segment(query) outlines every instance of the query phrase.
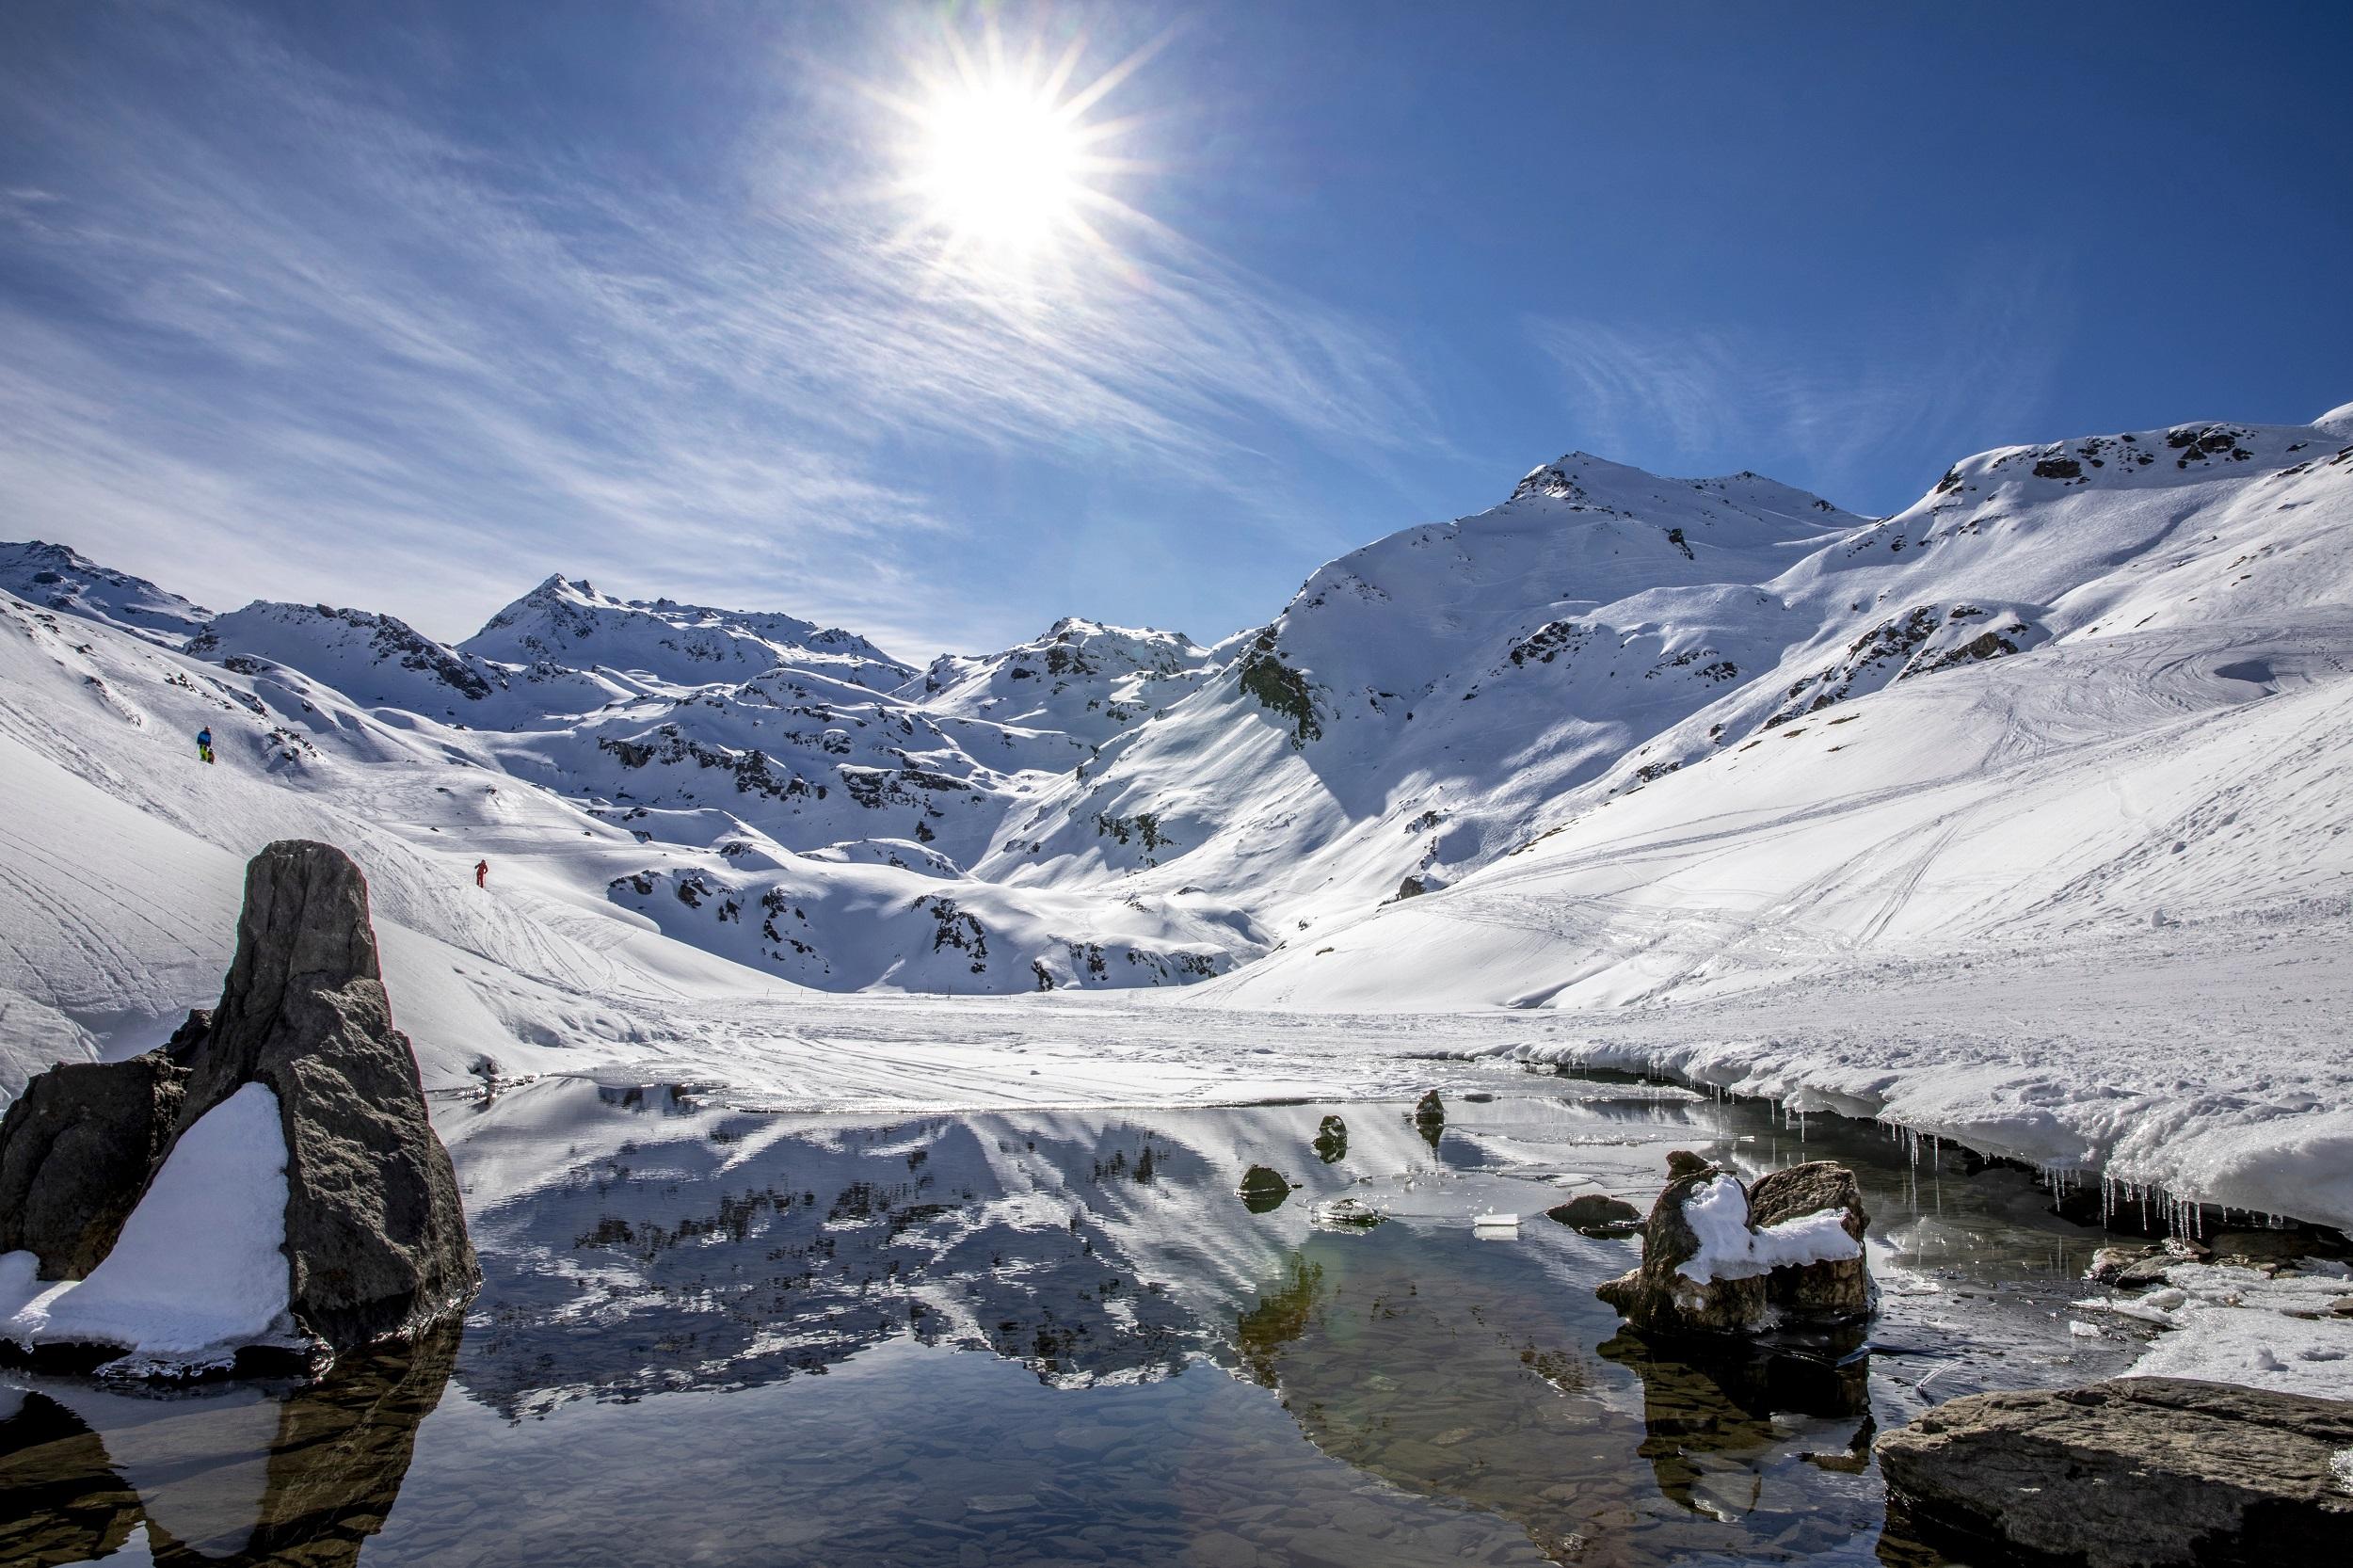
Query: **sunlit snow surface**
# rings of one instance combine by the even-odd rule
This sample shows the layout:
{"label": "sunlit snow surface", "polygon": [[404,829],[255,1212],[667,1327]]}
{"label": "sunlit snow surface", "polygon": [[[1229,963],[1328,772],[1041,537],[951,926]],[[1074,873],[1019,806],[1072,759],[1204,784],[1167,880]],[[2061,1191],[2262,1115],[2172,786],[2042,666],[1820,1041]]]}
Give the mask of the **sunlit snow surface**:
{"label": "sunlit snow surface", "polygon": [[[1420,1051],[1662,1068],[1807,1110],[1832,1106],[2134,1192],[2353,1224],[2353,427],[2336,413],[2313,425],[2185,424],[1978,454],[1897,517],[1865,520],[1756,475],[1675,481],[1572,453],[1481,514],[1397,532],[1321,568],[1269,627],[1217,645],[1067,621],[1017,648],[917,667],[791,616],[627,601],[555,577],[456,648],[364,613],[267,603],[216,616],[92,563],[21,550],[0,561],[0,1094],[49,1062],[136,1051],[218,994],[246,856],[290,833],[343,845],[367,871],[395,1011],[435,1091],[564,1072],[601,1081],[722,1081],[738,1103],[800,1110],[1186,1103],[1406,1089]],[[1315,737],[1242,683],[1259,652],[1305,682]]]}

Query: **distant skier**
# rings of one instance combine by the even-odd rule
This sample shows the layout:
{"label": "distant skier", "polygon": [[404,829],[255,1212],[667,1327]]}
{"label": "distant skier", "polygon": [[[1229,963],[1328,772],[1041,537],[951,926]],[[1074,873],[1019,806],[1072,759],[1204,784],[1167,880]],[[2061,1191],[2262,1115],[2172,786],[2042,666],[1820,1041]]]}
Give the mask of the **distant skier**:
{"label": "distant skier", "polygon": [[195,738],[200,760],[209,764],[215,761],[212,733],[208,726],[200,729]]}
{"label": "distant skier", "polygon": [[476,881],[478,888],[487,888],[488,859],[482,859],[477,861],[474,871]]}

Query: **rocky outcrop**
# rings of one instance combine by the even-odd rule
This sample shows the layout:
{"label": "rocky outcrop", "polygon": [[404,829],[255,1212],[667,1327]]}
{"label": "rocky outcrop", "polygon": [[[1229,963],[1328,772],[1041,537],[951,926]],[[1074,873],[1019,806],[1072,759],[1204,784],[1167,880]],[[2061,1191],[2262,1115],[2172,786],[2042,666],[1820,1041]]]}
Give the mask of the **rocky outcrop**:
{"label": "rocky outcrop", "polygon": [[288,840],[268,845],[248,866],[235,956],[205,1046],[193,1062],[178,1123],[180,1132],[247,1082],[267,1084],[280,1106],[288,1154],[287,1248],[292,1272],[291,1306],[297,1324],[337,1351],[413,1330],[468,1299],[481,1282],[448,1156],[430,1126],[411,1047],[392,1022],[361,874],[348,857],[326,844]]}
{"label": "rocky outcrop", "polygon": [[2339,1457],[2353,1451],[2353,1404],[2184,1379],[2118,1379],[2076,1389],[1982,1394],[1953,1400],[1876,1442],[1892,1499],[1915,1528],[2033,1560],[2117,1568],[2176,1564],[2243,1565],[2353,1560],[2353,1498]]}
{"label": "rocky outcrop", "polygon": [[246,1084],[263,1084],[274,1093],[286,1147],[285,1250],[293,1326],[332,1352],[414,1332],[464,1302],[481,1283],[448,1157],[430,1124],[408,1039],[392,1027],[360,872],[343,853],[322,843],[290,840],[271,844],[248,864],[235,954],[217,1010],[193,1016],[165,1048],[120,1064],[64,1065],[36,1078],[0,1123],[0,1251],[31,1250],[44,1277],[82,1279],[102,1261],[181,1138]]}
{"label": "rocky outcrop", "polygon": [[1729,1171],[1686,1150],[1669,1155],[1669,1178],[1643,1224],[1643,1260],[1636,1269],[1597,1288],[1597,1294],[1622,1313],[1636,1331],[1663,1337],[1749,1333],[1774,1321],[1829,1323],[1866,1317],[1875,1300],[1861,1242],[1867,1221],[1853,1173],[1831,1162],[1814,1162],[1769,1174],[1750,1191]]}

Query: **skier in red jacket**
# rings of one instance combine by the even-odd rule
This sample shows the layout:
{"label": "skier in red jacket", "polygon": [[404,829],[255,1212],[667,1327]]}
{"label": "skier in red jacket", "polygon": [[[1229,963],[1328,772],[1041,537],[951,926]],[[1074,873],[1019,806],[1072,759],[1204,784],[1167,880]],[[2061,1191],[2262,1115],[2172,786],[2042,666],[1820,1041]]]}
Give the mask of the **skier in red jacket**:
{"label": "skier in red jacket", "polygon": [[482,859],[477,861],[474,871],[477,888],[487,888],[488,859]]}

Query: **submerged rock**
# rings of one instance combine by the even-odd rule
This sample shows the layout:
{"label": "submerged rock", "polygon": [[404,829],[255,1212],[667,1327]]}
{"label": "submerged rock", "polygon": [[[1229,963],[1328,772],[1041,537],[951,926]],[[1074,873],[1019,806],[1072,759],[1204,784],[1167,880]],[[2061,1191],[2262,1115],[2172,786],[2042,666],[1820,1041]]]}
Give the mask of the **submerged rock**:
{"label": "submerged rock", "polygon": [[1641,1226],[1642,1216],[1640,1210],[1620,1199],[1598,1193],[1586,1193],[1546,1210],[1547,1217],[1591,1237],[1621,1237],[1631,1234]]}
{"label": "submerged rock", "polygon": [[1856,1177],[1844,1167],[1821,1160],[1768,1175],[1751,1192],[1731,1173],[1687,1150],[1669,1155],[1670,1178],[1643,1224],[1643,1260],[1636,1269],[1597,1288],[1597,1294],[1623,1314],[1637,1331],[1665,1336],[1749,1333],[1775,1318],[1819,1323],[1847,1322],[1867,1315],[1876,1300],[1862,1245],[1866,1220]]}
{"label": "submerged rock", "polygon": [[2185,1379],[2127,1377],[2074,1389],[1981,1394],[1956,1399],[1877,1440],[1877,1453],[1893,1498],[1917,1528],[2043,1560],[2061,1560],[2096,1568],[2177,1564],[2262,1564],[2353,1560],[2353,1499],[2338,1457],[2353,1450],[2353,1404]]}

